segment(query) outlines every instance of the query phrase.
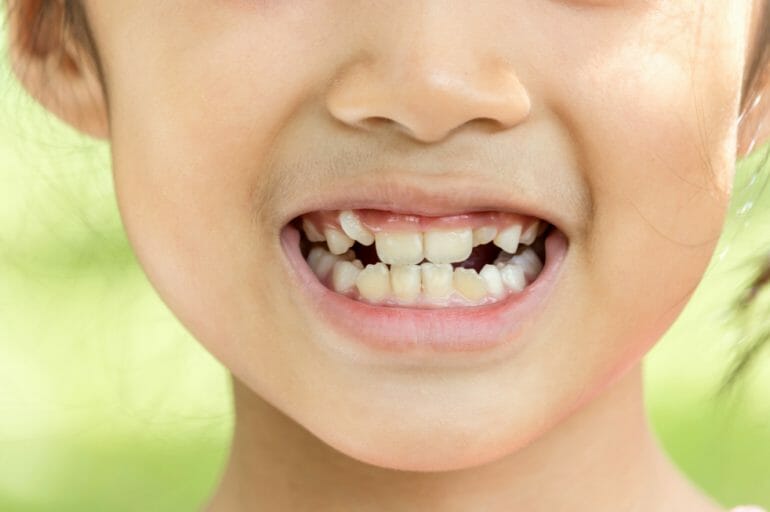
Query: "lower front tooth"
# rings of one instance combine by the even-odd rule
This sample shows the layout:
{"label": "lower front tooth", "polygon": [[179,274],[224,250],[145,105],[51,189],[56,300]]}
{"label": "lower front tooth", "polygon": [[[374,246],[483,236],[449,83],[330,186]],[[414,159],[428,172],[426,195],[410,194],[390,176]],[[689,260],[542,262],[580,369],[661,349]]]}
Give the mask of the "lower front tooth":
{"label": "lower front tooth", "polygon": [[362,263],[358,260],[351,261],[339,260],[333,265],[332,276],[332,285],[334,290],[341,293],[347,293],[355,287],[357,278],[363,267]]}
{"label": "lower front tooth", "polygon": [[393,265],[390,270],[391,281],[391,285],[394,295],[400,299],[407,301],[413,301],[420,293],[421,288],[420,269],[419,265]]}
{"label": "lower front tooth", "polygon": [[506,287],[515,292],[520,292],[526,287],[526,280],[523,269],[517,265],[513,264],[506,264],[500,272],[502,280]]}
{"label": "lower front tooth", "polygon": [[390,278],[388,268],[384,263],[380,262],[379,263],[367,265],[357,276],[356,285],[361,296],[366,299],[372,301],[379,300],[387,296],[390,292]]}
{"label": "lower front tooth", "polygon": [[501,277],[500,270],[494,265],[490,264],[486,264],[479,273],[485,284],[487,291],[496,298],[502,297],[504,295],[505,291],[504,285]]}
{"label": "lower front tooth", "polygon": [[436,264],[427,262],[420,265],[421,273],[422,288],[427,298],[437,299],[447,298],[453,293],[453,268],[451,264]]}
{"label": "lower front tooth", "polygon": [[324,232],[329,250],[334,254],[340,255],[344,253],[354,245],[354,241],[342,232],[334,228],[326,228]]}
{"label": "lower front tooth", "polygon": [[486,287],[483,280],[474,269],[458,267],[454,269],[453,284],[455,289],[463,296],[472,301],[477,301],[484,297],[487,293]]}

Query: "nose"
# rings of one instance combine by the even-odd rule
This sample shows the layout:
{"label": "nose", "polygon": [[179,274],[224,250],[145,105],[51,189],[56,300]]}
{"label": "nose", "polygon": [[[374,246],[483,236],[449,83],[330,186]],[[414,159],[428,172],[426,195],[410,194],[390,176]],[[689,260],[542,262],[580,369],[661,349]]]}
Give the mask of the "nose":
{"label": "nose", "polygon": [[368,52],[365,57],[347,64],[336,75],[325,97],[327,109],[333,117],[349,126],[366,130],[387,127],[398,129],[414,139],[426,143],[438,142],[460,127],[473,122],[485,124],[497,131],[511,128],[522,122],[530,113],[531,101],[514,68],[502,56],[481,52],[479,39],[458,37],[457,32],[419,26],[412,38],[399,38],[402,42],[394,44],[389,38],[386,50]]}

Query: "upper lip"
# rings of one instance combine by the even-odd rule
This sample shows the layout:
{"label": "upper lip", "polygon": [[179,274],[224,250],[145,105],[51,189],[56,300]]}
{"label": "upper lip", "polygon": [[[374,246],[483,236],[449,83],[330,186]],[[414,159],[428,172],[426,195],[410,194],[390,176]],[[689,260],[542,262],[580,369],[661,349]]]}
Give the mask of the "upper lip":
{"label": "upper lip", "polygon": [[428,176],[408,171],[378,171],[362,174],[343,180],[330,180],[322,188],[308,191],[284,214],[283,225],[306,213],[323,210],[376,209],[397,213],[427,216],[445,216],[484,211],[503,211],[536,217],[544,220],[566,234],[569,220],[554,208],[556,201],[535,201],[536,194],[520,188],[505,186],[472,173],[458,170]]}

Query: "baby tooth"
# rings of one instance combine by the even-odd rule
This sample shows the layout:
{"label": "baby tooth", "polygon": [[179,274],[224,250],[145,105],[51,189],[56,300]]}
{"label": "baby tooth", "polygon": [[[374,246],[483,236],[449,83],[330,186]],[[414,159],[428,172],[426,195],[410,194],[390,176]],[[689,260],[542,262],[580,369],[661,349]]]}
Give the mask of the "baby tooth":
{"label": "baby tooth", "polygon": [[453,269],[451,264],[436,264],[427,262],[420,265],[421,270],[422,286],[425,295],[430,298],[446,298],[450,296],[453,291]]}
{"label": "baby tooth", "polygon": [[419,295],[421,288],[420,267],[417,265],[393,265],[390,270],[391,280],[391,286],[394,293],[398,298],[407,301],[412,301]]}
{"label": "baby tooth", "polygon": [[344,210],[339,215],[339,221],[342,229],[348,237],[360,243],[365,246],[370,246],[374,241],[374,235],[361,222],[357,214],[350,210]]}
{"label": "baby tooth", "polygon": [[332,285],[334,290],[341,293],[345,293],[351,290],[356,284],[357,277],[362,270],[362,263],[358,260],[351,261],[339,260],[334,265],[332,272]]}
{"label": "baby tooth", "polygon": [[322,242],[326,240],[325,236],[316,228],[314,224],[307,219],[303,217],[302,224],[303,230],[305,234],[309,241],[314,242]]}
{"label": "baby tooth", "polygon": [[526,280],[523,269],[519,266],[515,264],[506,264],[500,272],[501,274],[502,280],[506,286],[508,288],[515,292],[520,292],[526,287]]}
{"label": "baby tooth", "polygon": [[463,296],[472,301],[476,301],[484,297],[488,293],[483,280],[474,269],[458,267],[454,269],[453,284],[455,289]]}
{"label": "baby tooth", "polygon": [[527,279],[531,281],[539,274],[543,267],[543,265],[535,251],[530,248],[526,248],[520,255],[517,255],[512,258],[512,262],[518,265],[522,268]]}
{"label": "baby tooth", "polygon": [[486,244],[490,242],[494,239],[497,234],[497,228],[493,226],[484,226],[473,230],[473,247]]}
{"label": "baby tooth", "polygon": [[492,295],[498,298],[504,296],[505,290],[500,271],[495,265],[487,264],[482,269],[479,274],[486,286],[487,291]]}
{"label": "baby tooth", "polygon": [[320,280],[324,280],[332,269],[334,265],[339,259],[322,247],[315,247],[311,249],[307,259],[308,264]]}
{"label": "baby tooth", "polygon": [[469,227],[468,229],[445,231],[429,231],[424,234],[424,248],[425,258],[431,262],[439,264],[444,263],[451,263],[464,261],[469,257],[472,251],[473,233]]}
{"label": "baby tooth", "polygon": [[334,254],[340,255],[344,253],[354,245],[354,241],[342,232],[334,228],[326,228],[324,232],[329,250]]}
{"label": "baby tooth", "polygon": [[540,221],[538,220],[531,223],[522,233],[520,237],[520,243],[527,245],[532,244],[535,240],[537,236],[540,226]]}
{"label": "baby tooth", "polygon": [[357,276],[356,285],[361,296],[366,299],[372,301],[379,300],[387,296],[390,292],[390,278],[388,268],[384,263],[368,264]]}
{"label": "baby tooth", "polygon": [[380,231],[375,234],[375,246],[378,257],[383,263],[390,264],[419,264],[423,259],[423,238],[421,233],[409,232],[390,232]]}
{"label": "baby tooth", "polygon": [[494,240],[494,244],[507,252],[512,254],[516,252],[518,246],[522,228],[520,224],[515,224],[498,233]]}

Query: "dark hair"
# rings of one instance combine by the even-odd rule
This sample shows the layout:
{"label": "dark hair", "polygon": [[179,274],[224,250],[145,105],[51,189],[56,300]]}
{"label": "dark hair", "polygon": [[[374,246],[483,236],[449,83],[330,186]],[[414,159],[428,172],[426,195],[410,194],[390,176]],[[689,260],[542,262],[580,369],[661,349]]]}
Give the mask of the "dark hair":
{"label": "dark hair", "polygon": [[[18,32],[15,44],[31,55],[40,55],[61,49],[65,38],[72,38],[76,43],[79,49],[84,51],[90,62],[95,68],[104,87],[104,75],[96,45],[88,21],[86,12],[80,0],[8,0],[8,13],[19,18],[20,25],[30,28]],[[59,52],[60,57],[65,60],[63,65],[69,65],[68,56]]]}
{"label": "dark hair", "polygon": [[[19,32],[16,44],[31,54],[42,54],[60,48],[64,37],[71,37],[88,56],[104,86],[104,75],[97,48],[92,35],[85,10],[79,0],[8,0],[10,14],[18,15],[22,25],[30,28]],[[747,65],[742,86],[739,118],[742,119],[756,101],[764,88],[770,85],[770,0],[762,4],[762,17],[759,23],[758,34]],[[749,284],[732,307],[738,322],[745,321],[745,315],[755,307],[762,292],[770,289],[770,254],[762,255],[759,262],[753,262],[757,269]],[[735,357],[718,391],[719,395],[730,390],[755,359],[757,354],[770,342],[770,331],[752,335]],[[767,182],[770,169],[770,145],[766,157],[760,159],[755,173],[764,172],[763,179]]]}

